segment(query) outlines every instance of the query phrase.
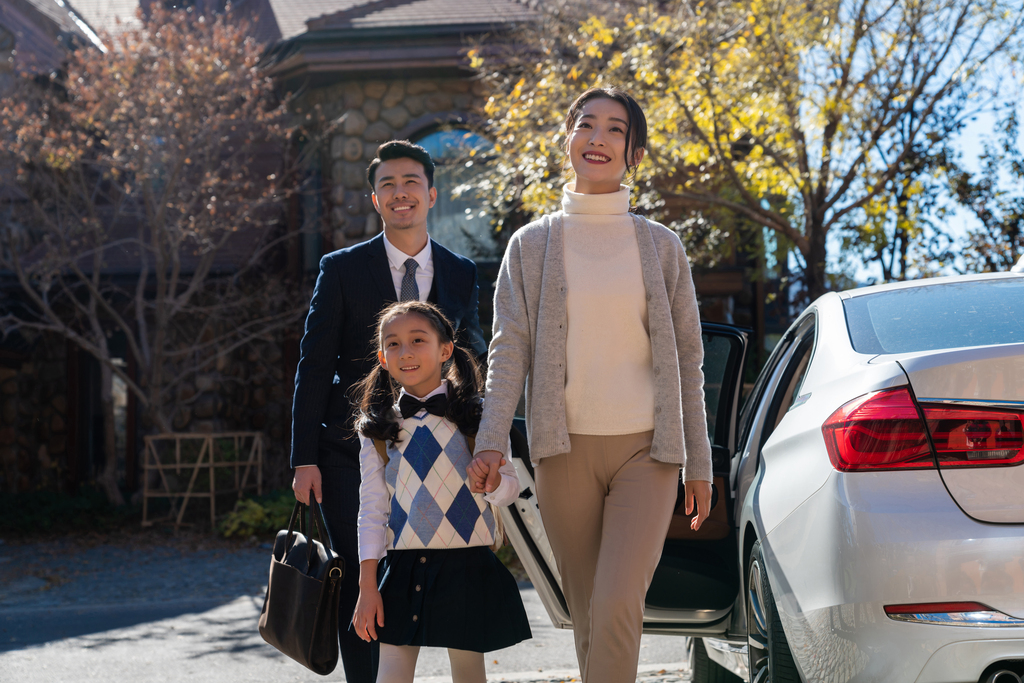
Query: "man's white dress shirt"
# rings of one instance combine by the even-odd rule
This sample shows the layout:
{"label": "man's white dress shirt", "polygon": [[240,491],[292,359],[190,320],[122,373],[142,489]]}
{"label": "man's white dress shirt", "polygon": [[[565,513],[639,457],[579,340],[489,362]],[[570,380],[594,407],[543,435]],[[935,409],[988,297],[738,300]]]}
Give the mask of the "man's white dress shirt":
{"label": "man's white dress shirt", "polygon": [[427,301],[432,286],[434,269],[433,264],[431,242],[429,236],[426,245],[421,251],[412,256],[406,254],[392,244],[385,235],[383,240],[396,293],[396,299],[401,297],[401,284],[406,272],[405,263],[410,257],[419,264],[415,274],[419,295],[419,301]]}

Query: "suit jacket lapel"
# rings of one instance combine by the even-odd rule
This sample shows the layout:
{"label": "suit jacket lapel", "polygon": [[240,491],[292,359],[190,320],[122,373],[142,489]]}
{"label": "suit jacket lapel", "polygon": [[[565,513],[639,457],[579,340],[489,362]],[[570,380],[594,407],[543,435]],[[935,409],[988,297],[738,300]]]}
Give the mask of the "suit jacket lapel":
{"label": "suit jacket lapel", "polygon": [[431,290],[428,296],[428,301],[433,303],[446,312],[450,310],[448,293],[450,288],[448,280],[452,273],[448,252],[435,241],[431,239],[431,244],[433,264],[433,278]]}
{"label": "suit jacket lapel", "polygon": [[383,233],[367,242],[367,268],[386,305],[397,301],[397,296],[384,243]]}

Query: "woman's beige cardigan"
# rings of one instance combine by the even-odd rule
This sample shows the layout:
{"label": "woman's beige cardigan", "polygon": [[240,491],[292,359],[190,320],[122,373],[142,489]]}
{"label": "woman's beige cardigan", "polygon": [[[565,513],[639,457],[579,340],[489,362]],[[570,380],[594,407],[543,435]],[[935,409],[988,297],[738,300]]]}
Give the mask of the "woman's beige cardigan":
{"label": "woman's beige cardigan", "polygon": [[[511,424],[524,384],[526,389],[526,418],[532,462],[571,450],[565,415],[566,313],[566,283],[563,254],[562,213],[556,212],[526,226],[513,234],[502,262],[496,284],[492,341],[489,348],[486,394],[482,419],[474,451],[506,451]],[[697,303],[688,262],[678,235],[660,224],[633,215],[645,284],[655,380],[655,423],[651,454],[654,459],[685,465],[685,481],[712,481],[711,452],[704,409],[703,348]]]}

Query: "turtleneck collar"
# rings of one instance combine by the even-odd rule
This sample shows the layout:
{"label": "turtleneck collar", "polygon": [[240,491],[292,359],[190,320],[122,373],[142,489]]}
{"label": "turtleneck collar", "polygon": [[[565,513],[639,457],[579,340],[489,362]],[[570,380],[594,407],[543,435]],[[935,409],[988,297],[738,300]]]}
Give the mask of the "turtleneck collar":
{"label": "turtleneck collar", "polygon": [[562,204],[563,211],[568,214],[611,215],[628,213],[629,207],[629,188],[621,184],[618,192],[599,194],[583,194],[575,192],[575,182],[571,182],[564,185]]}

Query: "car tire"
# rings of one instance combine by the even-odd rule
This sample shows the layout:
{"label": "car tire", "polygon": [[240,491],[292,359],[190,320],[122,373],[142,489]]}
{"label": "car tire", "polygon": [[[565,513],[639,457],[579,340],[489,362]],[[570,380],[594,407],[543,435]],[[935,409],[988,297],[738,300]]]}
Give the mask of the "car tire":
{"label": "car tire", "polygon": [[708,655],[702,638],[691,638],[689,661],[692,683],[742,683],[743,679],[737,676],[714,661]]}
{"label": "car tire", "polygon": [[767,575],[760,541],[753,545],[748,565],[747,602],[748,668],[751,683],[800,683],[800,678],[785,634]]}

